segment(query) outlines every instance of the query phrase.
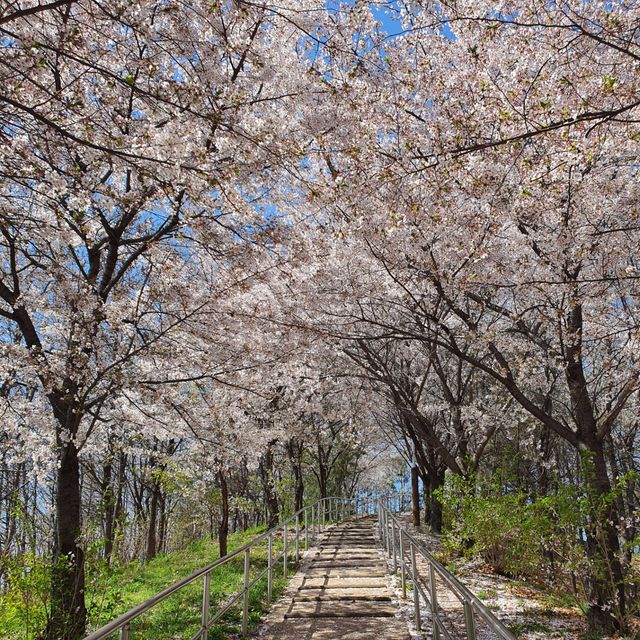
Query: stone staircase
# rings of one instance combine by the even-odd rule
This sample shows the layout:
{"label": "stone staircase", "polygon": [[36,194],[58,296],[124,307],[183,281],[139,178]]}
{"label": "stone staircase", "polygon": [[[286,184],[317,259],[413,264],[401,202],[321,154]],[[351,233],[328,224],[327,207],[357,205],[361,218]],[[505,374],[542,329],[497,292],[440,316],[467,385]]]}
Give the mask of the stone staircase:
{"label": "stone staircase", "polygon": [[330,640],[334,639],[361,640],[372,638],[379,640],[410,640],[405,620],[401,619],[387,580],[388,569],[378,545],[373,520],[366,519],[337,525],[327,530],[317,546],[306,555],[298,573],[294,576],[285,597],[273,608],[259,636],[271,640]]}

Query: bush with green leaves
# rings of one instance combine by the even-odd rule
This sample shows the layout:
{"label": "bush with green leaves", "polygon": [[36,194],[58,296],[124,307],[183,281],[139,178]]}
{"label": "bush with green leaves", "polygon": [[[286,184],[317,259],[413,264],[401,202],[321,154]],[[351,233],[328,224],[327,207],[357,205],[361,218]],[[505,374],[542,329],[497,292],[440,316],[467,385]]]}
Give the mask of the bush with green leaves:
{"label": "bush with green leaves", "polygon": [[447,525],[444,540],[445,548],[454,553],[480,557],[498,573],[516,577],[533,577],[558,576],[560,572],[568,578],[581,564],[582,554],[578,532],[581,515],[580,501],[572,487],[562,487],[554,495],[536,498],[531,497],[521,490],[487,481],[450,476],[438,496],[443,505]]}

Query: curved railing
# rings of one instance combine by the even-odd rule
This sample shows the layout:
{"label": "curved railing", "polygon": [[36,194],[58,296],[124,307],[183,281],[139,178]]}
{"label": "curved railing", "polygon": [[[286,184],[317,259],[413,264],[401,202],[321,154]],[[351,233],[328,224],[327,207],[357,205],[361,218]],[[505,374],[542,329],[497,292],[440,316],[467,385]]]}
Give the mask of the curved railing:
{"label": "curved railing", "polygon": [[[422,598],[431,612],[433,640],[453,640],[445,625],[438,603],[436,576],[440,577],[449,590],[459,600],[463,607],[466,636],[467,640],[476,640],[476,621],[479,617],[500,640],[516,640],[514,634],[465,586],[433,557],[424,544],[413,535],[408,530],[391,511],[403,511],[404,498],[400,496],[388,496],[380,499],[377,511],[381,538],[388,557],[392,559],[394,571],[400,570],[402,594],[405,599],[407,594],[407,577],[413,582],[414,616],[415,627],[420,631],[422,627],[420,600]],[[428,563],[426,575],[421,574],[417,560],[417,553]]]}
{"label": "curved railing", "polygon": [[[242,635],[247,637],[249,622],[249,592],[261,580],[267,577],[267,602],[271,601],[272,595],[274,568],[281,562],[285,579],[292,560],[298,563],[302,544],[307,549],[309,545],[329,523],[342,521],[355,517],[375,514],[377,498],[354,498],[328,497],[306,506],[281,523],[225,556],[211,563],[172,585],[86,636],[84,640],[102,640],[119,632],[119,640],[130,640],[134,636],[131,627],[133,621],[165,600],[198,580],[202,580],[201,626],[190,640],[206,640],[209,628],[235,605],[242,601]],[[212,613],[210,599],[212,574],[213,570],[241,556],[243,557],[243,587],[219,608]],[[268,546],[267,567],[255,577],[250,575],[252,549],[266,541]],[[280,554],[274,554],[274,539],[281,537],[283,546]]]}

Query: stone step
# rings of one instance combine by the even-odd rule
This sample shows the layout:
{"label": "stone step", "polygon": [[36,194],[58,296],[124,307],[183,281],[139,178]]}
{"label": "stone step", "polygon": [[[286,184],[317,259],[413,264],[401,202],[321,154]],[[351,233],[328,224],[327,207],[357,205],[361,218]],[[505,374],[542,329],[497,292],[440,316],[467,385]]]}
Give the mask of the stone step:
{"label": "stone step", "polygon": [[325,545],[329,543],[345,543],[343,542],[352,543],[363,542],[366,546],[375,547],[377,544],[375,537],[355,536],[345,536],[341,537],[335,536],[330,537],[326,537],[320,541],[320,545]]}
{"label": "stone step", "polygon": [[375,532],[371,531],[366,531],[331,531],[324,534],[327,537],[375,537]]}
{"label": "stone step", "polygon": [[396,607],[390,604],[378,602],[357,601],[355,602],[296,602],[294,601],[288,612],[283,616],[286,618],[348,618],[393,617],[397,611]]}
{"label": "stone step", "polygon": [[367,539],[361,537],[357,538],[342,538],[340,539],[336,538],[324,539],[319,542],[319,545],[322,547],[332,545],[336,546],[340,546],[345,544],[354,545],[360,544],[364,548],[372,549],[377,547],[377,542],[373,539]]}
{"label": "stone step", "polygon": [[336,578],[330,577],[326,578],[318,577],[305,577],[299,591],[306,589],[315,589],[320,588],[331,589],[335,588],[340,589],[369,589],[386,588],[387,584],[385,578],[375,577],[369,577],[350,577]]}
{"label": "stone step", "polygon": [[327,553],[319,554],[311,558],[311,562],[321,561],[324,562],[338,562],[367,561],[381,561],[381,556],[377,553],[368,554],[358,553],[340,553],[331,552]]}
{"label": "stone step", "polygon": [[386,565],[378,560],[376,561],[364,561],[342,562],[321,561],[315,562],[316,561],[310,563],[310,568],[315,569],[319,568],[330,569],[362,569],[369,568],[386,572]]}
{"label": "stone step", "polygon": [[353,528],[333,528],[325,529],[323,533],[332,534],[355,533],[372,533],[377,530],[372,527],[355,527]]}
{"label": "stone step", "polygon": [[326,529],[325,532],[330,534],[337,533],[353,533],[372,532],[376,530],[372,527],[345,527],[343,528],[334,528]]}
{"label": "stone step", "polygon": [[362,538],[343,538],[341,539],[333,538],[330,539],[325,539],[320,542],[320,546],[324,547],[332,545],[335,546],[351,545],[349,546],[361,545],[362,547],[371,549],[377,547],[374,539],[369,540]]}
{"label": "stone step", "polygon": [[377,552],[373,545],[367,545],[361,542],[353,543],[348,542],[344,543],[330,542],[332,543],[321,543],[318,547],[318,553],[326,555],[328,554],[347,555],[357,555],[361,554],[370,556]]}
{"label": "stone step", "polygon": [[367,537],[371,536],[375,536],[375,532],[372,530],[354,530],[350,531],[331,531],[325,532],[325,536],[363,536]]}
{"label": "stone step", "polygon": [[321,554],[311,557],[310,562],[320,561],[325,562],[329,561],[334,562],[347,562],[360,561],[364,562],[377,561],[382,561],[381,557],[378,553],[368,555],[362,554],[342,553],[340,554],[332,553]]}
{"label": "stone step", "polygon": [[405,624],[400,620],[388,618],[296,618],[290,619],[280,626],[270,630],[261,640],[370,640],[410,640],[410,634]]}
{"label": "stone step", "polygon": [[360,588],[356,589],[352,588],[339,588],[302,589],[294,597],[294,602],[311,601],[383,601],[390,602],[392,599],[388,590],[383,588]]}
{"label": "stone step", "polygon": [[383,567],[379,569],[374,567],[368,568],[349,567],[339,568],[311,567],[306,571],[306,575],[311,577],[351,578],[384,577],[387,573],[386,568]]}
{"label": "stone step", "polygon": [[370,547],[357,547],[351,546],[347,547],[333,546],[321,546],[316,555],[365,555],[369,556],[376,555],[381,555],[377,551]]}
{"label": "stone step", "polygon": [[373,545],[367,545],[361,541],[352,542],[334,543],[324,543],[319,546],[322,551],[335,550],[342,550],[346,552],[349,552],[353,550],[365,548],[373,549]]}

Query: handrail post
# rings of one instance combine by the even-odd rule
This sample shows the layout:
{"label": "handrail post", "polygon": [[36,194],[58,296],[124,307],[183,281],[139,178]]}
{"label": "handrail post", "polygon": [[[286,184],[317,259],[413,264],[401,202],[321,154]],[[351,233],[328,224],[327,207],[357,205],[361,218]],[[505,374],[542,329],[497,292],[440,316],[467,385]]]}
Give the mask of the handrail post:
{"label": "handrail post", "polygon": [[390,559],[392,555],[391,546],[391,537],[389,534],[389,513],[385,511],[385,527],[386,545],[387,555]]}
{"label": "handrail post", "polygon": [[295,559],[296,565],[298,564],[299,560],[299,534],[300,518],[299,514],[296,514],[296,524],[295,551]]}
{"label": "handrail post", "polygon": [[288,526],[285,522],[284,526],[283,541],[284,545],[283,556],[283,571],[284,577],[286,580],[287,576],[288,552]]}
{"label": "handrail post", "polygon": [[207,640],[209,620],[210,596],[210,586],[211,574],[207,572],[204,576],[203,587],[202,612],[201,621],[202,630],[201,633],[201,640]]}
{"label": "handrail post", "polygon": [[124,625],[120,630],[120,640],[129,640],[130,636],[130,623],[128,622],[124,624]]}
{"label": "handrail post", "polygon": [[309,546],[309,540],[308,519],[308,509],[305,508],[304,513],[304,518],[305,540],[305,550],[308,550]]}
{"label": "handrail post", "polygon": [[476,638],[475,625],[473,609],[472,605],[470,601],[465,599],[464,604],[463,602],[464,610],[465,624],[467,636],[467,640],[475,640]]}
{"label": "handrail post", "polygon": [[414,608],[414,613],[415,625],[418,632],[421,632],[421,617],[419,595],[418,576],[415,547],[412,541],[410,544],[411,568],[413,586]]}
{"label": "handrail post", "polygon": [[393,565],[394,575],[397,571],[398,565],[397,561],[396,538],[396,529],[395,522],[396,521],[392,520],[392,538],[393,560]]}
{"label": "handrail post", "polygon": [[400,560],[401,578],[402,598],[406,600],[406,575],[405,570],[404,547],[404,543],[403,530],[404,529],[400,528],[399,533]]}
{"label": "handrail post", "polygon": [[242,635],[245,639],[248,635],[249,605],[250,561],[250,550],[249,548],[244,551],[244,572],[243,581],[244,585],[243,594],[243,604],[242,627]]}
{"label": "handrail post", "polygon": [[438,603],[435,572],[432,564],[430,561],[428,564],[430,593],[431,599],[431,609],[433,632],[432,636],[434,640],[440,640],[440,629],[437,623],[438,613]]}
{"label": "handrail post", "polygon": [[272,598],[273,572],[273,537],[271,533],[268,537],[268,556],[267,579],[267,600],[270,605]]}

